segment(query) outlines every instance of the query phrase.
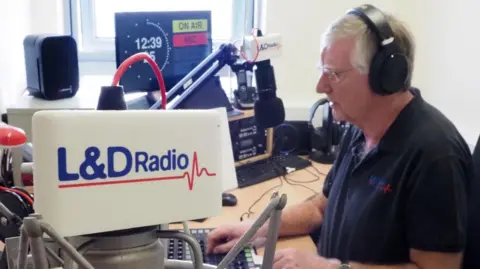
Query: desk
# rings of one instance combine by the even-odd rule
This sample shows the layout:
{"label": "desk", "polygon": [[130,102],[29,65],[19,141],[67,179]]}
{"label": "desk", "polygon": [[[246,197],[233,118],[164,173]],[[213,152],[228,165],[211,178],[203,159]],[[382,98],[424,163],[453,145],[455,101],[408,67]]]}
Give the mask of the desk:
{"label": "desk", "polygon": [[[189,228],[214,228],[224,224],[240,221],[240,217],[244,212],[248,212],[249,207],[264,194],[265,194],[255,205],[252,210],[255,214],[251,214],[250,218],[254,218],[258,216],[268,204],[273,190],[267,193],[268,190],[278,186],[279,194],[287,194],[287,207],[291,205],[299,203],[314,195],[313,191],[319,192],[322,190],[324,179],[331,166],[314,163],[314,168],[311,167],[297,171],[286,176],[290,184],[281,178],[277,178],[255,185],[231,191],[238,199],[237,205],[233,207],[223,207],[221,216],[217,216],[209,218],[202,223],[196,222],[189,222]],[[308,235],[288,238],[283,238],[278,241],[277,249],[292,247],[305,251],[316,252],[316,246]],[[178,224],[170,224],[169,229],[182,229],[182,225]],[[263,256],[263,249],[259,249],[259,254]],[[298,182],[310,182],[301,184]],[[318,180],[311,182],[318,177]],[[294,184],[291,180],[295,181]]]}
{"label": "desk", "polygon": [[[277,178],[251,186],[244,188],[236,189],[230,192],[237,197],[238,201],[237,205],[233,207],[223,207],[222,211],[222,215],[209,218],[202,223],[196,222],[189,222],[189,228],[214,228],[224,224],[240,221],[240,218],[244,212],[248,212],[249,207],[263,195],[264,195],[255,205],[251,210],[255,213],[250,215],[250,219],[258,216],[268,204],[272,193],[276,189],[281,194],[287,194],[287,207],[302,202],[314,194],[313,191],[319,192],[322,190],[324,179],[331,166],[314,163],[314,168],[310,167],[291,173],[286,176],[290,183],[281,178]],[[308,235],[280,239],[277,245],[277,249],[292,247],[305,251],[316,252],[316,246]],[[169,229],[182,229],[182,224],[170,224]],[[263,255],[263,248],[259,250],[259,255]],[[3,250],[3,244],[0,242],[0,250]],[[310,182],[301,184],[298,182]],[[267,192],[270,188],[273,191]],[[292,180],[296,182],[290,182]]]}

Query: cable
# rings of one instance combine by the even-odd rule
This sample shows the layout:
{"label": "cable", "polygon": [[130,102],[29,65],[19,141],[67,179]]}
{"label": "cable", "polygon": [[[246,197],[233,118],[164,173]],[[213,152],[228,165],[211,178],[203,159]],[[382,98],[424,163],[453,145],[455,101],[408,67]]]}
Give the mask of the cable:
{"label": "cable", "polygon": [[144,52],[140,52],[142,53],[137,53],[127,58],[118,68],[115,74],[113,79],[112,86],[118,86],[120,79],[129,67],[134,63],[141,60],[146,60],[152,68],[154,72],[159,85],[159,90],[161,95],[162,101],[161,108],[165,110],[166,108],[166,104],[167,100],[165,83],[161,71],[159,67],[149,54]]}
{"label": "cable", "polygon": [[318,192],[311,188],[305,185],[305,183],[309,183],[314,182],[319,180],[319,178],[316,179],[312,181],[307,182],[295,181],[291,180],[293,179],[289,179],[286,175],[284,176],[286,183],[292,186],[300,186],[309,190],[315,194],[318,194]]}
{"label": "cable", "polygon": [[[304,181],[300,181],[289,178],[286,174],[285,177],[285,181],[290,185],[295,185],[300,186],[309,190],[313,192],[315,195],[319,193],[318,192],[311,188],[303,184],[305,184],[312,183],[320,180],[320,176],[318,175],[326,176],[326,174],[319,171],[313,164],[312,166],[302,169],[314,176],[315,178],[314,180]],[[315,170],[317,174],[316,174],[311,171],[307,169],[311,167]]]}
{"label": "cable", "polygon": [[[256,53],[254,59],[252,60],[247,59],[246,55],[243,52],[241,48],[237,48],[239,52],[239,53],[244,60],[248,63],[255,63],[258,58],[260,50],[260,45],[257,38],[256,37],[253,32],[255,30],[260,30],[257,28],[253,28],[251,32],[257,47]],[[235,43],[239,42],[244,40],[236,40],[232,43],[235,45]]]}
{"label": "cable", "polygon": [[[325,176],[327,176],[327,174],[322,172],[317,169],[319,168],[316,168],[316,167],[312,165],[311,167],[319,174]],[[307,171],[313,175],[313,173],[307,170]],[[314,161],[310,160],[311,161],[313,162]]]}
{"label": "cable", "polygon": [[[309,173],[315,177],[315,179],[306,181],[296,180],[289,177],[288,174],[284,176],[285,182],[290,185],[295,186],[300,186],[309,190],[315,194],[318,194],[318,192],[311,188],[305,185],[306,184],[312,183],[316,182],[320,180],[320,175],[326,176],[326,175],[318,170],[315,166],[311,165],[310,167],[306,167],[306,168],[300,170],[303,170],[304,170]],[[312,168],[318,173],[316,174],[314,173],[307,168]],[[299,170],[295,170],[298,171],[300,171]]]}
{"label": "cable", "polygon": [[279,173],[277,169],[277,164],[270,157],[267,161],[271,163],[274,170],[276,174],[276,178],[279,178],[280,182],[281,183],[277,185],[268,189],[267,191],[263,192],[261,196],[250,205],[247,211],[247,212],[242,213],[240,217],[240,221],[243,221],[245,217],[250,218],[252,214],[256,213],[252,211],[253,207],[258,203],[269,193],[273,190],[277,189],[278,188],[280,189],[283,185],[284,176]]}
{"label": "cable", "polygon": [[[284,180],[288,184],[292,186],[299,186],[308,189],[316,195],[320,193],[305,185],[306,184],[316,182],[320,180],[320,175],[325,176],[325,173],[320,172],[317,168],[312,165],[311,168],[313,168],[317,173],[317,174],[307,169],[311,167],[309,167],[302,169],[306,171],[315,177],[315,179],[306,181],[301,181],[292,179],[287,176],[289,175],[283,175],[276,170],[281,167],[277,162],[271,156],[267,161],[271,164],[275,172],[277,177],[280,181],[280,184],[277,185],[270,188],[261,194],[260,197],[251,204],[246,212],[242,213],[240,217],[240,221],[242,221],[246,218],[250,218],[255,212],[252,211],[253,207],[261,201],[267,194],[276,189],[280,189],[283,185]],[[296,170],[299,171],[301,170]]]}
{"label": "cable", "polygon": [[2,152],[1,160],[0,175],[3,181],[3,185],[7,187],[10,187],[13,182],[12,163],[11,149],[3,149]]}
{"label": "cable", "polygon": [[24,193],[21,191],[14,189],[8,188],[1,186],[0,187],[0,191],[10,191],[15,193],[21,196],[29,202],[29,204],[33,206],[34,202],[32,198],[25,193]]}

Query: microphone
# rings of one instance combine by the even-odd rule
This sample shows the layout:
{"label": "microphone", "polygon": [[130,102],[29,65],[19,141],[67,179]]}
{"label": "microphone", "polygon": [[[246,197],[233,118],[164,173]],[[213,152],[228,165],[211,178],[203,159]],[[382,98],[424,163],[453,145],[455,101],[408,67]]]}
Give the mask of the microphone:
{"label": "microphone", "polygon": [[285,111],[283,102],[276,94],[276,85],[273,66],[270,64],[270,60],[265,60],[256,63],[257,69],[256,68],[255,73],[257,88],[257,99],[254,105],[255,118],[258,125],[264,128],[270,128],[275,127],[281,124],[285,121]]}

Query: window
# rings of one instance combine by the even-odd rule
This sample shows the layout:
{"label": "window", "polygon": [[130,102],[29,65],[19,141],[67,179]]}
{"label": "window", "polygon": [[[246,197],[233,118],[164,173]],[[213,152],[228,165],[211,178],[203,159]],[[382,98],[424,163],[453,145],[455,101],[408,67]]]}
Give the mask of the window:
{"label": "window", "polygon": [[249,33],[253,26],[254,18],[254,8],[253,0],[178,0],[174,1],[164,0],[117,0],[113,1],[109,0],[65,0],[69,2],[69,10],[72,35],[76,38],[79,50],[79,61],[106,61],[115,62],[114,27],[114,16],[115,12],[133,11],[146,11],[193,10],[211,10],[212,14],[212,38],[214,42],[214,46],[222,42],[232,41],[241,38],[244,34]]}

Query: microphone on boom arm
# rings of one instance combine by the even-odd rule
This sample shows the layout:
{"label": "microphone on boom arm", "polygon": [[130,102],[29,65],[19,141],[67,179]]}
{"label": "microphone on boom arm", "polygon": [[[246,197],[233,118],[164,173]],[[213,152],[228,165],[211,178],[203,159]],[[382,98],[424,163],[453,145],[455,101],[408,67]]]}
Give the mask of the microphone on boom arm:
{"label": "microphone on boom arm", "polygon": [[[271,64],[269,59],[267,59],[256,63],[255,75],[257,87],[257,100],[254,105],[255,119],[260,126],[264,128],[270,128],[275,127],[281,124],[285,121],[285,111],[283,102],[276,94],[276,84],[273,66]],[[262,36],[261,31],[258,31],[258,36]]]}

